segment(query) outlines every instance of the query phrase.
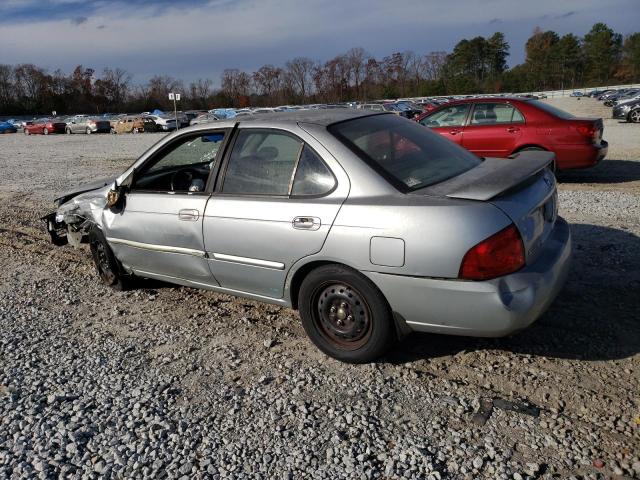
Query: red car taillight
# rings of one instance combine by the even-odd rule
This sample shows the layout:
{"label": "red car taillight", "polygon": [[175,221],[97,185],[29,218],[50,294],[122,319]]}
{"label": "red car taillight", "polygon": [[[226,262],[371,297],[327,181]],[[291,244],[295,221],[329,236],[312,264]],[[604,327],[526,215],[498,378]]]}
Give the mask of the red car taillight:
{"label": "red car taillight", "polygon": [[584,124],[582,125],[578,125],[576,128],[579,133],[585,137],[590,140],[595,140],[597,137],[598,130],[595,125],[591,124]]}
{"label": "red car taillight", "polygon": [[469,280],[486,280],[515,272],[525,265],[524,247],[521,236],[515,225],[511,224],[510,226],[491,236],[470,249],[465,255],[462,261],[458,278]]}

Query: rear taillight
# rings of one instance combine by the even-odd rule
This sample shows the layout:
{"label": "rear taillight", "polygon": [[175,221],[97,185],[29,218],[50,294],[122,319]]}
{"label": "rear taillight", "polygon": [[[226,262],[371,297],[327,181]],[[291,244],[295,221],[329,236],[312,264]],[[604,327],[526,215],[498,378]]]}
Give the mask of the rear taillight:
{"label": "rear taillight", "polygon": [[595,125],[591,124],[584,124],[582,125],[578,125],[576,128],[579,133],[583,136],[590,140],[596,140],[597,136],[598,130]]}
{"label": "rear taillight", "polygon": [[515,225],[511,224],[510,226],[491,236],[470,249],[465,255],[460,267],[459,278],[467,280],[486,280],[515,272],[525,265],[524,246],[520,234]]}

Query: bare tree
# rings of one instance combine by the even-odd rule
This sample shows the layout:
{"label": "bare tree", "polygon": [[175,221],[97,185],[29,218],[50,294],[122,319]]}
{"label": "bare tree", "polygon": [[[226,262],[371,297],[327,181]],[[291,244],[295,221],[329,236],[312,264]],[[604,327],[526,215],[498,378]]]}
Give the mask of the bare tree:
{"label": "bare tree", "polygon": [[292,84],[295,95],[296,95],[303,99],[307,98],[311,93],[313,82],[313,73],[314,63],[311,59],[304,57],[298,57],[286,63],[286,72]]}

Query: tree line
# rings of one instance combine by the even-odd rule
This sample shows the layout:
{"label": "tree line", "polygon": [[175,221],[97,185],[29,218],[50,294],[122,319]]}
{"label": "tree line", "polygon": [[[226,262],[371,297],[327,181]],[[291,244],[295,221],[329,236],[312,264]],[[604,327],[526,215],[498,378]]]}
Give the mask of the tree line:
{"label": "tree line", "polygon": [[556,32],[535,29],[525,45],[526,57],[523,63],[508,69],[507,61],[510,47],[501,31],[485,38],[481,36],[459,41],[450,52],[430,52],[422,55],[411,51],[399,52],[380,58],[373,57],[362,48],[355,48],[322,63],[305,57],[293,58],[282,66],[264,65],[252,72],[230,69],[224,69],[217,89],[211,79],[201,79],[185,84],[182,80],[166,75],[156,75],[143,84],[134,84],[132,75],[121,68],[106,68],[101,72],[79,65],[69,74],[59,70],[52,72],[32,64],[8,65],[0,63],[0,114],[9,115],[48,113],[54,110],[61,114],[74,113],[133,112],[173,108],[167,96],[169,92],[182,92],[181,109],[207,109],[218,107],[273,106],[287,104],[330,103],[404,97],[507,92],[520,92],[600,86],[616,83],[640,82],[640,31],[624,37],[603,23],[597,23],[581,38],[571,33],[560,37]]}

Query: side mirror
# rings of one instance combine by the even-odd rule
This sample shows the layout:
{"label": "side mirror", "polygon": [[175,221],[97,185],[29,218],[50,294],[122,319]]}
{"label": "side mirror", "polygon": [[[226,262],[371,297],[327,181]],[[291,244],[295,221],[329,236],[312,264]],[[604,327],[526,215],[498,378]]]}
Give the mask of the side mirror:
{"label": "side mirror", "polygon": [[124,191],[122,187],[116,186],[115,188],[110,190],[107,194],[107,198],[106,207],[111,208],[117,206],[124,197]]}

